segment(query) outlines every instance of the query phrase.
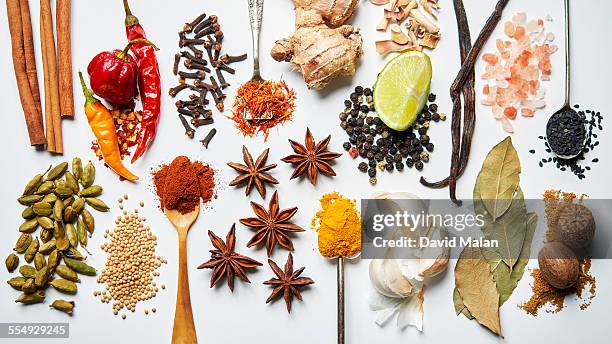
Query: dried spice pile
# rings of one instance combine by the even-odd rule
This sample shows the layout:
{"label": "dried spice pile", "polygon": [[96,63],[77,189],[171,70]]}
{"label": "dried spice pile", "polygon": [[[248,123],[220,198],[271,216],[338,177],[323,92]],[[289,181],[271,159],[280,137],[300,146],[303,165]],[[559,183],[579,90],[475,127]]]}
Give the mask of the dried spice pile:
{"label": "dried spice pile", "polygon": [[349,140],[342,145],[354,159],[358,157],[368,161],[359,162],[358,170],[369,175],[371,185],[377,184],[377,168],[383,171],[391,172],[395,170],[401,172],[406,167],[410,168],[414,167],[420,172],[424,167],[424,163],[429,162],[430,154],[434,149],[434,145],[427,134],[432,122],[445,121],[447,115],[438,113],[438,106],[434,103],[437,97],[433,94],[428,95],[429,105],[425,106],[414,124],[405,131],[395,131],[389,128],[380,118],[375,115],[371,89],[357,86],[344,103],[345,109],[339,115],[341,128],[347,133]]}
{"label": "dried spice pile", "polygon": [[[547,310],[548,313],[557,313],[564,308],[565,298],[570,295],[574,295],[583,302],[578,306],[583,310],[589,307],[596,294],[596,278],[590,273],[591,263],[591,258],[580,259],[578,280],[572,287],[565,289],[558,289],[550,285],[543,276],[541,269],[535,269],[531,270],[531,275],[534,279],[531,286],[533,294],[529,300],[518,306],[529,314],[536,316],[540,310],[548,304],[553,305],[552,309]],[[558,190],[548,190],[544,193],[545,209],[547,224],[546,240],[549,241],[553,239],[552,229],[556,222],[560,213],[559,211],[565,204],[577,202],[580,204],[585,195],[578,196],[575,194]]]}
{"label": "dried spice pile", "polygon": [[[391,52],[410,50],[416,50],[420,51],[424,48],[434,49],[436,47],[441,35],[439,27],[436,25],[437,17],[437,12],[441,9],[438,0],[369,0],[375,5],[386,5],[384,11],[384,17],[377,26],[376,30],[383,32],[390,30],[390,40],[376,41],[376,49],[379,54],[385,54]],[[399,25],[405,22],[406,33]]]}
{"label": "dried spice pile", "polygon": [[[591,165],[599,162],[598,156],[591,156],[587,158],[600,144],[599,137],[603,130],[603,116],[599,111],[589,110],[580,110],[580,106],[576,104],[574,107],[577,110],[578,114],[583,120],[587,128],[586,136],[586,140],[581,151],[575,158],[569,159],[563,159],[553,155],[553,151],[550,146],[547,136],[539,136],[538,138],[544,142],[544,150],[547,154],[540,159],[539,166],[542,167],[547,164],[553,164],[558,169],[563,172],[568,171],[572,173],[581,180],[586,178],[586,172],[591,170]],[[530,153],[536,155],[536,150],[531,148]],[[576,142],[577,145],[583,142]]]}
{"label": "dried spice pile", "polygon": [[[121,159],[131,155],[130,149],[137,145],[137,140],[140,130],[141,114],[137,111],[129,111],[125,112],[121,110],[113,110],[112,113],[114,120],[118,143]],[[99,159],[99,160],[103,160],[103,156],[99,146],[97,140],[93,140],[91,148]]]}
{"label": "dried spice pile", "polygon": [[[179,76],[179,85],[168,90],[171,97],[175,97],[182,91],[187,89],[193,92],[186,99],[177,101],[176,105],[179,118],[185,130],[185,135],[190,138],[194,137],[196,129],[202,126],[210,125],[214,123],[212,111],[207,108],[210,102],[207,95],[210,95],[218,111],[223,111],[226,94],[222,91],[231,85],[225,79],[224,73],[235,74],[235,70],[228,64],[245,60],[246,54],[235,56],[221,53],[224,36],[217,16],[203,13],[195,18],[192,22],[186,23],[179,33],[179,47],[184,49],[175,55],[173,70],[173,74]],[[201,142],[206,149],[217,130],[213,128]],[[187,71],[180,70],[181,60]]]}
{"label": "dried spice pile", "polygon": [[215,175],[214,170],[207,165],[197,161],[193,162],[184,156],[178,156],[169,165],[162,165],[152,173],[154,185],[158,196],[160,200],[160,209],[177,210],[184,214],[194,210],[200,201],[204,204],[210,202],[215,195]]}
{"label": "dried spice pile", "polygon": [[359,212],[356,208],[354,201],[346,198],[338,193],[325,194],[320,200],[321,208],[316,214],[312,222],[312,227],[315,228],[318,234],[318,248],[321,255],[326,258],[345,257],[350,257],[356,255],[361,249],[361,221]]}
{"label": "dried spice pile", "polygon": [[511,40],[496,39],[497,52],[483,54],[482,59],[486,62],[485,71],[481,77],[488,82],[484,85],[482,93],[485,97],[481,101],[482,105],[491,106],[494,118],[501,121],[503,128],[506,132],[513,133],[514,130],[510,121],[515,119],[519,113],[524,117],[533,117],[537,109],[545,108],[545,91],[541,86],[542,81],[549,81],[552,70],[550,56],[559,49],[552,43],[555,37],[553,33],[545,31],[543,19],[534,19],[528,22],[526,13],[518,13],[513,16],[511,21],[504,22],[504,32]]}
{"label": "dried spice pile", "polygon": [[[109,303],[113,300],[113,312],[116,316],[124,307],[130,311],[135,312],[137,303],[154,298],[159,289],[153,278],[160,275],[156,270],[166,261],[156,254],[157,238],[146,224],[144,217],[140,215],[137,208],[132,213],[125,211],[115,220],[115,227],[112,231],[106,230],[104,237],[111,240],[101,245],[101,249],[107,253],[106,264],[96,282],[106,285],[104,291],[94,291],[94,296],[99,296],[103,303]],[[127,200],[127,194],[121,201]],[[145,204],[140,202],[141,208]],[[161,285],[162,290],[165,285]],[[143,311],[148,314],[148,310]],[[121,317],[125,319],[125,314]]]}
{"label": "dried spice pile", "polygon": [[284,81],[263,81],[251,80],[239,87],[233,106],[232,116],[230,117],[235,123],[236,128],[246,137],[252,137],[260,133],[264,134],[264,140],[267,140],[270,130],[276,126],[291,120],[295,107],[296,96],[294,91],[288,87]]}
{"label": "dried spice pile", "polygon": [[[96,270],[85,262],[86,257],[79,251],[79,247],[89,253],[86,247],[95,227],[95,220],[88,207],[104,212],[109,209],[105,202],[98,198],[103,192],[102,186],[94,185],[95,177],[95,168],[90,161],[83,167],[80,158],[73,158],[71,172],[67,162],[61,163],[43,173],[36,174],[26,185],[22,194],[17,201],[26,207],[22,213],[24,221],[19,227],[20,234],[14,246],[15,253],[10,254],[5,261],[7,270],[11,273],[18,269],[20,276],[11,278],[7,283],[13,288],[22,292],[16,301],[25,304],[41,303],[45,301],[45,290],[50,286],[61,293],[71,295],[77,293],[77,285],[80,281],[79,275],[96,276]],[[74,307],[74,301],[56,300],[50,306],[71,315]],[[26,264],[19,267],[20,257],[16,254],[22,254]],[[39,236],[34,236],[40,226]]]}

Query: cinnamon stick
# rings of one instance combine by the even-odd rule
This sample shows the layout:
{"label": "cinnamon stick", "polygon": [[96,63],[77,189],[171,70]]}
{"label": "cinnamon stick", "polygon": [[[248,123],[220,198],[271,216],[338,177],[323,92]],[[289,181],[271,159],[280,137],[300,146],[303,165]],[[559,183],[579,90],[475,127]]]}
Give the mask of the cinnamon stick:
{"label": "cinnamon stick", "polygon": [[31,91],[37,110],[37,115],[42,118],[41,101],[37,73],[35,53],[33,38],[33,34],[30,10],[29,4],[29,0],[20,0],[20,8],[23,32],[23,39],[25,59],[25,67]]}
{"label": "cinnamon stick", "polygon": [[73,94],[71,40],[71,0],[57,0],[56,5],[56,25],[58,61],[59,85],[60,104],[61,116],[70,118],[74,118],[74,98]]}
{"label": "cinnamon stick", "polygon": [[41,47],[43,66],[43,76],[44,90],[45,100],[44,104],[45,108],[45,122],[46,126],[47,148],[48,152],[53,152],[56,150],[54,130],[52,110],[52,107],[50,99],[50,80],[47,58],[48,54],[46,45],[42,43],[44,38],[42,22],[41,20],[40,36],[41,42]]}
{"label": "cinnamon stick", "polygon": [[50,105],[52,128],[55,144],[54,149],[49,151],[60,154],[63,154],[63,147],[60,106],[59,85],[54,34],[53,31],[53,23],[50,0],[40,0],[41,32],[41,42],[45,55],[43,62],[43,68],[45,73],[45,77],[48,77],[48,92],[45,92],[45,102],[49,101]]}
{"label": "cinnamon stick", "polygon": [[9,25],[13,64],[20,98],[31,145],[44,145],[46,142],[43,130],[44,126],[41,115],[37,110],[26,71],[23,29],[20,0],[6,0],[7,12],[7,17]]}

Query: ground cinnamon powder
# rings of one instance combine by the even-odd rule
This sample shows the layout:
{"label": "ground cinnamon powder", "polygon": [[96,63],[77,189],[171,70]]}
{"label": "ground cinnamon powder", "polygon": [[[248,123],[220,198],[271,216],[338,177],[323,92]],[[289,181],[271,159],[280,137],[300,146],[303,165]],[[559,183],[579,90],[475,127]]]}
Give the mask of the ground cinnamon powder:
{"label": "ground cinnamon powder", "polygon": [[163,165],[157,170],[153,172],[153,180],[157,194],[160,200],[160,206],[162,209],[177,210],[183,214],[193,211],[200,202],[206,203],[212,199],[215,193],[214,170],[208,166],[200,162],[191,162],[186,156],[178,156],[169,165]]}
{"label": "ground cinnamon powder", "polygon": [[[549,313],[557,313],[563,309],[566,296],[573,295],[584,301],[580,305],[580,309],[584,310],[589,307],[596,293],[596,281],[594,276],[590,274],[591,260],[587,258],[580,260],[580,271],[579,278],[576,284],[569,288],[562,290],[552,287],[544,278],[541,273],[540,269],[531,269],[531,275],[534,280],[532,284],[532,290],[533,294],[529,300],[518,306],[529,314],[536,316],[539,310],[547,304],[551,304],[554,308],[546,311]],[[577,198],[579,203],[586,196],[582,195],[579,197],[572,193],[562,192],[558,190],[548,190],[544,194],[545,210],[548,228],[546,234],[547,240],[552,240],[552,231],[553,225],[556,221],[558,209],[564,204],[568,202],[574,202]],[[588,289],[589,296],[583,296],[583,292]]]}

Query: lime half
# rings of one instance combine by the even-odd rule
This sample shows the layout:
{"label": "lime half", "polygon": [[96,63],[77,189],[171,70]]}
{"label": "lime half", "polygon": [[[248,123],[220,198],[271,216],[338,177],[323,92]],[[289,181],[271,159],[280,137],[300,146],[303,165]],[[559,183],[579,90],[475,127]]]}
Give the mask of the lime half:
{"label": "lime half", "polygon": [[404,131],[412,125],[426,103],[428,97],[432,73],[432,66],[429,56],[423,52],[409,51],[401,54],[388,61],[378,76],[374,88],[373,96],[376,112],[383,122],[393,130]]}

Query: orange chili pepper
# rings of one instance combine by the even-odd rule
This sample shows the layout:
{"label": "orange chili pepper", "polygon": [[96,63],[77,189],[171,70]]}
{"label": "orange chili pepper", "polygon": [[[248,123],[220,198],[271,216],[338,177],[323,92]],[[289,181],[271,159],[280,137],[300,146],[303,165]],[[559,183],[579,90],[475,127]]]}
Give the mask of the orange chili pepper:
{"label": "orange chili pepper", "polygon": [[86,100],[84,108],[90,127],[96,137],[101,152],[106,164],[116,173],[128,180],[133,181],[138,180],[138,177],[128,170],[123,164],[118,144],[118,140],[113,117],[109,109],[104,106],[99,100],[94,97],[92,92],[86,86],[82,73],[78,72]]}

